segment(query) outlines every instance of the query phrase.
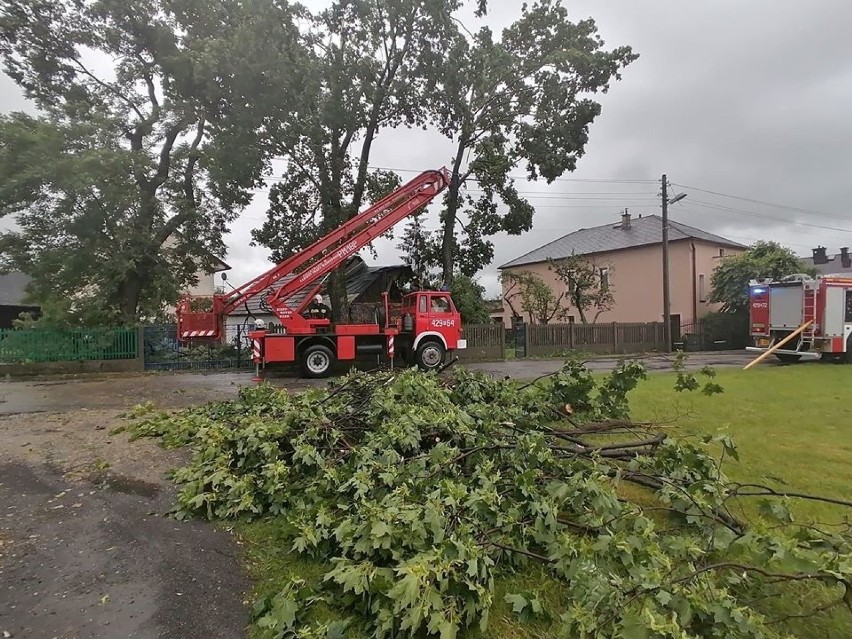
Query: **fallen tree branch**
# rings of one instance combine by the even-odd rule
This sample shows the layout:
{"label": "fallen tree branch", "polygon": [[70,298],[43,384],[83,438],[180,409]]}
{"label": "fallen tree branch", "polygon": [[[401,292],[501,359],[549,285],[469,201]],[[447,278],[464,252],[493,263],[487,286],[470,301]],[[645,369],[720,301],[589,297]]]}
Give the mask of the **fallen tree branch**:
{"label": "fallen tree branch", "polygon": [[[852,501],[820,496],[797,492],[789,491],[778,491],[768,486],[757,484],[747,484],[736,483],[728,485],[733,488],[731,496],[771,496],[796,498],[833,504],[848,507],[852,507]],[[740,492],[740,488],[753,488],[762,492]]]}

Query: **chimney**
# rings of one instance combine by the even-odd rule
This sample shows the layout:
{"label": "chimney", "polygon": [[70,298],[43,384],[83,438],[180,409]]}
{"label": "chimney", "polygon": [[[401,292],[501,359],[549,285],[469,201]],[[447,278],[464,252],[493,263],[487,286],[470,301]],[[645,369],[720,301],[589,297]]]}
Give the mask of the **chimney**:
{"label": "chimney", "polygon": [[631,220],[631,215],[626,208],[622,216],[621,228],[626,230],[630,228]]}
{"label": "chimney", "polygon": [[852,267],[852,259],[848,252],[848,247],[841,247],[840,250],[841,263],[843,268],[848,268]]}
{"label": "chimney", "polygon": [[813,261],[814,265],[823,264],[827,264],[829,260],[828,260],[825,247],[819,246],[813,250]]}

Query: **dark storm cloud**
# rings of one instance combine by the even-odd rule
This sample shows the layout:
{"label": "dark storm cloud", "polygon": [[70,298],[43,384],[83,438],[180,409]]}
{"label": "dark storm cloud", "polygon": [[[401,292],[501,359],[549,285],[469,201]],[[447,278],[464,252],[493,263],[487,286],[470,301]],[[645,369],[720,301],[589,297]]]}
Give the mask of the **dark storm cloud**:
{"label": "dark storm cloud", "polygon": [[[624,71],[624,78],[602,97],[603,113],[591,128],[589,144],[576,172],[566,178],[658,180],[664,171],[673,182],[845,217],[852,190],[852,39],[852,4],[844,0],[639,0],[564,0],[575,20],[593,16],[608,47],[630,44],[642,57]],[[497,237],[494,264],[481,275],[492,293],[497,292],[495,267],[560,235],[584,227],[615,221],[625,206],[637,214],[658,213],[658,183],[636,184],[558,181],[549,186],[521,183],[520,187],[537,207],[534,231],[521,237]],[[672,208],[672,218],[744,242],[760,239],[778,239],[804,254],[819,243],[828,246],[830,252],[852,243],[852,232],[800,226],[794,222],[852,230],[852,216],[842,219],[762,206],[689,190],[689,198]],[[399,131],[380,134],[372,159],[372,165],[420,171],[449,163],[453,146],[436,132]],[[234,267],[233,282],[242,282],[268,266],[265,250],[249,247],[250,229],[262,223],[266,194],[259,194],[230,235],[228,260]],[[520,1],[492,0],[486,23],[498,31],[520,15]],[[1,86],[0,102],[3,111],[21,107],[20,95]],[[395,242],[380,242],[379,263],[398,260]],[[472,31],[479,26],[469,11],[461,18]],[[743,210],[723,211],[705,207],[704,203]],[[434,211],[426,225],[438,226]],[[314,7],[328,3],[318,0],[307,4]]]}

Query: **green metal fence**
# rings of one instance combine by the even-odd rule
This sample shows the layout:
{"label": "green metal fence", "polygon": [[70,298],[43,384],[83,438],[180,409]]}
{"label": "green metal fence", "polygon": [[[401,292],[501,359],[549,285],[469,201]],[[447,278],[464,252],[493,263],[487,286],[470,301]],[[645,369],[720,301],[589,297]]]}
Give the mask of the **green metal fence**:
{"label": "green metal fence", "polygon": [[17,363],[97,360],[135,359],[138,352],[137,333],[135,329],[118,329],[105,328],[97,329],[54,330],[50,329],[0,329],[0,363]]}

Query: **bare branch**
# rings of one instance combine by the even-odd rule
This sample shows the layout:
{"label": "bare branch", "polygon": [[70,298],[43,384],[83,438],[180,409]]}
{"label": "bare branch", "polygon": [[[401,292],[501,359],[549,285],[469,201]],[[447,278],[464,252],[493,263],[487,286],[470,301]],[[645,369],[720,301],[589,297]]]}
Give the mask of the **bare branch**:
{"label": "bare branch", "polygon": [[155,190],[165,182],[168,177],[171,164],[171,154],[177,138],[190,122],[185,116],[168,129],[166,134],[160,154],[157,173],[151,183],[152,190]]}
{"label": "bare branch", "polygon": [[720,562],[705,566],[692,572],[688,575],[676,579],[671,583],[683,583],[689,581],[702,574],[707,572],[723,570],[733,570],[746,573],[751,572],[759,574],[768,578],[777,579],[783,581],[802,581],[815,580],[828,581],[834,583],[847,584],[844,580],[834,575],[827,573],[778,573],[770,571],[754,566],[733,562]]}
{"label": "bare branch", "polygon": [[115,87],[105,82],[99,78],[77,59],[73,57],[72,61],[79,69],[82,72],[100,86],[117,98],[129,106],[138,116],[142,121],[145,117],[139,109],[137,105],[125,95]]}
{"label": "bare branch", "polygon": [[[735,483],[728,486],[734,490],[732,496],[771,496],[797,498],[802,499],[834,504],[852,508],[852,501],[844,500],[835,498],[812,495],[804,493],[785,491],[778,491],[770,487],[759,484],[743,484]],[[741,492],[740,488],[753,488],[760,492]]]}

